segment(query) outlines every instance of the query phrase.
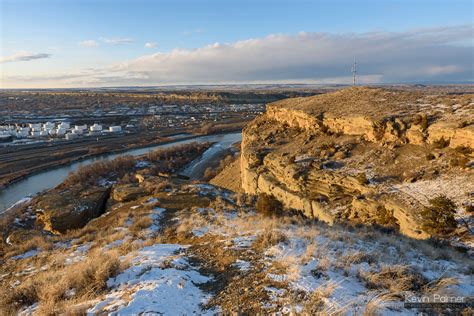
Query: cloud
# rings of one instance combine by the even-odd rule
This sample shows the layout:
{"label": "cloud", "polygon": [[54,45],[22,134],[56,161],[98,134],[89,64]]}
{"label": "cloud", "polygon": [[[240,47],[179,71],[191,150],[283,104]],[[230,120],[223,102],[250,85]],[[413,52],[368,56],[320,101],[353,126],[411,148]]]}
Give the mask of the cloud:
{"label": "cloud", "polygon": [[123,72],[138,72],[147,74],[149,83],[170,83],[183,82],[187,83],[277,81],[319,82],[329,79],[340,78],[343,83],[350,82],[350,73],[353,60],[357,58],[359,74],[368,78],[373,78],[377,82],[400,82],[446,80],[472,80],[473,66],[473,46],[457,45],[452,43],[472,40],[473,26],[461,26],[432,29],[422,29],[396,33],[388,32],[375,32],[358,34],[350,33],[337,34],[327,33],[302,33],[295,35],[276,34],[262,38],[252,39],[231,43],[217,43],[192,50],[177,49],[166,53],[161,52],[141,57],[118,65],[116,69]]}
{"label": "cloud", "polygon": [[38,53],[34,54],[34,53],[23,52],[19,52],[15,54],[10,56],[0,57],[0,63],[16,62],[21,61],[28,61],[47,58],[51,57],[51,54],[45,53]]}
{"label": "cloud", "polygon": [[128,44],[133,43],[133,39],[129,38],[111,38],[113,39],[106,38],[102,38],[103,41],[108,44],[117,45]]}
{"label": "cloud", "polygon": [[85,47],[95,47],[99,46],[99,43],[97,41],[93,40],[84,40],[86,41],[82,41],[78,43],[80,46]]}
{"label": "cloud", "polygon": [[146,42],[144,46],[146,48],[152,48],[156,47],[157,43],[156,45],[156,42]]}
{"label": "cloud", "polygon": [[301,33],[294,35],[276,34],[261,38],[250,39],[231,43],[217,43],[194,49],[175,49],[169,52],[158,52],[102,68],[70,75],[75,77],[62,80],[52,78],[48,79],[48,74],[36,78],[38,82],[54,81],[67,86],[76,84],[87,85],[87,82],[102,85],[151,85],[174,84],[251,83],[351,83],[351,67],[355,57],[358,63],[358,79],[362,83],[427,82],[443,81],[448,82],[473,81],[474,66],[472,58],[474,51],[472,44],[472,36],[474,28],[470,26],[450,27],[412,30],[405,32],[381,32],[359,33]]}

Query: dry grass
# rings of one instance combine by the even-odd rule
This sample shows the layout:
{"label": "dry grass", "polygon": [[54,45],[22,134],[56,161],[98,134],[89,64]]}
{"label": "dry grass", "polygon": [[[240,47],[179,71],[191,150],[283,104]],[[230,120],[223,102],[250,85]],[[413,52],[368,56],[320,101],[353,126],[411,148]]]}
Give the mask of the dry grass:
{"label": "dry grass", "polygon": [[253,248],[262,251],[271,247],[281,242],[284,242],[288,240],[286,235],[283,232],[271,225],[270,227],[265,227],[262,233],[259,234],[253,244]]}
{"label": "dry grass", "polygon": [[12,289],[8,287],[2,288],[0,295],[2,303],[2,314],[9,314],[22,307],[31,305],[39,302],[38,313],[44,315],[57,314],[64,310],[72,301],[80,301],[95,297],[106,289],[106,281],[111,277],[117,274],[123,267],[120,262],[118,254],[116,251],[104,252],[97,250],[89,254],[87,260],[72,265],[53,268],[47,271],[38,273],[34,278],[27,279],[18,286]]}
{"label": "dry grass", "polygon": [[338,307],[326,304],[325,300],[331,296],[334,291],[338,286],[336,283],[330,281],[325,284],[320,286],[312,293],[310,295],[308,299],[305,303],[303,313],[311,315],[338,315],[345,311],[337,306]]}
{"label": "dry grass", "polygon": [[53,248],[53,244],[47,236],[41,235],[33,236],[24,242],[18,244],[13,247],[7,249],[5,254],[5,258],[7,258],[25,253],[25,252],[36,249],[45,251],[49,251]]}
{"label": "dry grass", "polygon": [[408,291],[418,291],[429,282],[418,272],[409,266],[399,265],[394,265],[392,266],[382,266],[381,271],[360,272],[360,277],[366,284],[369,289],[387,289],[392,293],[396,293]]}
{"label": "dry grass", "polygon": [[149,227],[153,224],[153,220],[148,216],[144,216],[134,221],[134,222],[129,228],[129,230],[133,233],[137,233]]}
{"label": "dry grass", "polygon": [[367,304],[364,311],[363,316],[377,316],[381,315],[382,311],[386,308],[388,304],[392,302],[399,301],[403,298],[401,293],[394,293],[383,291],[372,297]]}

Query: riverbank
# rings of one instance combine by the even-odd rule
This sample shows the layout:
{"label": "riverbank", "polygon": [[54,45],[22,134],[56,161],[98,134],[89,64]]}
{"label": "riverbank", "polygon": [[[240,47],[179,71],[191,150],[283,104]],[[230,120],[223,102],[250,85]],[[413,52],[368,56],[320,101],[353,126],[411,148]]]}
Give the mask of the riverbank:
{"label": "riverbank", "polygon": [[[213,132],[207,134],[188,134],[191,135],[178,138],[173,138],[174,135],[181,134],[185,135],[186,133],[179,131],[175,133],[168,133],[164,135],[156,135],[155,137],[159,138],[158,141],[148,142],[145,144],[135,143],[128,143],[126,148],[107,149],[106,147],[100,151],[96,151],[91,153],[87,147],[83,149],[88,152],[81,155],[66,158],[56,161],[40,163],[31,168],[21,170],[20,173],[16,172],[0,177],[0,191],[7,187],[33,175],[84,160],[110,154],[118,154],[135,149],[144,149],[150,147],[169,144],[178,141],[182,141],[209,135],[218,135],[241,131],[241,128],[235,128],[223,131]],[[116,145],[124,146],[122,142]],[[98,144],[102,146],[106,144]],[[16,161],[18,163],[22,162]]]}
{"label": "riverbank", "polygon": [[164,141],[156,145],[139,148],[130,149],[107,153],[107,155],[100,155],[93,157],[84,158],[74,162],[39,172],[23,179],[5,188],[0,191],[0,212],[4,211],[11,205],[25,196],[30,194],[34,194],[53,187],[62,182],[69,173],[74,171],[79,167],[100,160],[105,159],[109,160],[125,154],[129,154],[135,156],[139,156],[145,154],[150,151],[161,147],[165,148],[177,145],[188,143],[195,141],[202,142],[217,142],[235,138],[237,142],[241,138],[240,130],[237,131],[216,133],[211,135],[195,135],[172,140]]}

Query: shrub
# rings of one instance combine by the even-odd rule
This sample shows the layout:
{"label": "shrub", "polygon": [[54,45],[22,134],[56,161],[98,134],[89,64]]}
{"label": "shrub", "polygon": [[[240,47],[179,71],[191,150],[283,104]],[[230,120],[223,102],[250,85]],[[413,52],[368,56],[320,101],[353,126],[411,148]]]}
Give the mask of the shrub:
{"label": "shrub", "polygon": [[386,289],[393,293],[397,293],[405,291],[417,291],[427,284],[427,281],[419,272],[408,266],[398,265],[391,266],[383,266],[380,271],[362,272],[360,276],[369,289]]}
{"label": "shrub", "polygon": [[135,158],[132,156],[122,156],[109,161],[99,161],[89,165],[79,167],[76,172],[69,174],[64,183],[66,185],[79,184],[77,183],[85,184],[89,184],[93,185],[96,184],[97,180],[101,178],[108,178],[111,174],[115,174],[115,178],[119,178],[123,176],[130,171],[135,165]]}
{"label": "shrub", "polygon": [[461,168],[465,167],[469,160],[467,157],[453,157],[449,162],[451,167],[461,167]]}
{"label": "shrub", "polygon": [[149,227],[153,224],[153,220],[148,216],[144,216],[146,217],[142,217],[134,222],[129,228],[131,232],[138,232]]}
{"label": "shrub", "polygon": [[456,228],[457,224],[456,219],[455,221],[456,208],[455,204],[448,198],[444,196],[439,196],[430,200],[430,205],[424,208],[421,213],[422,218],[422,222],[421,226],[423,230],[430,234],[439,235],[446,234],[450,232]]}
{"label": "shrub", "polygon": [[468,121],[462,121],[462,122],[458,124],[459,128],[463,128],[468,126],[472,123]]}
{"label": "shrub", "polygon": [[393,211],[388,210],[383,206],[381,205],[377,207],[377,212],[376,223],[385,226],[395,227],[398,226],[397,220],[396,219],[393,215]]}
{"label": "shrub", "polygon": [[155,165],[151,169],[153,174],[157,175],[161,173],[171,173],[183,167],[199,156],[201,154],[210,147],[211,143],[202,143],[193,142],[195,143],[186,144],[164,149],[159,149],[151,152],[146,155],[147,159]]}
{"label": "shrub", "polygon": [[472,148],[465,146],[460,145],[455,148],[456,151],[461,154],[468,155],[472,153]]}
{"label": "shrub", "polygon": [[435,158],[434,154],[430,153],[429,153],[425,156],[427,158],[425,159],[429,161],[434,159],[435,159]]}
{"label": "shrub", "polygon": [[465,206],[465,209],[466,213],[470,214],[474,214],[474,204],[469,204]]}
{"label": "shrub", "polygon": [[417,114],[413,119],[412,123],[415,125],[420,125],[422,131],[426,130],[428,126],[428,117],[427,115],[423,113],[424,114]]}
{"label": "shrub", "polygon": [[282,210],[282,206],[281,202],[276,199],[272,196],[265,193],[262,193],[258,195],[256,206],[256,210],[259,212],[267,215],[272,214],[279,214]]}
{"label": "shrub", "polygon": [[450,142],[450,140],[443,137],[439,138],[441,139],[436,140],[433,142],[433,146],[438,149],[441,149],[446,147],[449,146]]}
{"label": "shrub", "polygon": [[360,184],[365,185],[369,184],[369,181],[365,173],[366,172],[362,172],[360,173],[355,176],[357,180]]}

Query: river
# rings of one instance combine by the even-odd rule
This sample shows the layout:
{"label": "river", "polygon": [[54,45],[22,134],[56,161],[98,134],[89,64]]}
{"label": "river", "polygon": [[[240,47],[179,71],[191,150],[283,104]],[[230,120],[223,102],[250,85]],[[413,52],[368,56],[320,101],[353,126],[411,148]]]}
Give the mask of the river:
{"label": "river", "polygon": [[197,142],[211,142],[216,143],[203,153],[202,157],[194,161],[184,169],[184,174],[191,174],[195,169],[200,167],[209,160],[212,159],[222,151],[225,150],[235,143],[241,141],[241,132],[235,132],[235,133],[200,136],[194,138],[183,140],[178,140],[170,143],[125,151],[118,153],[107,154],[96,156],[52,169],[49,169],[32,175],[10,185],[0,191],[0,214],[12,205],[26,196],[36,194],[40,192],[54,187],[63,182],[70,172],[75,171],[78,167],[90,164],[100,160],[110,160],[120,156],[127,155],[140,156],[159,148],[167,148],[182,144]]}

